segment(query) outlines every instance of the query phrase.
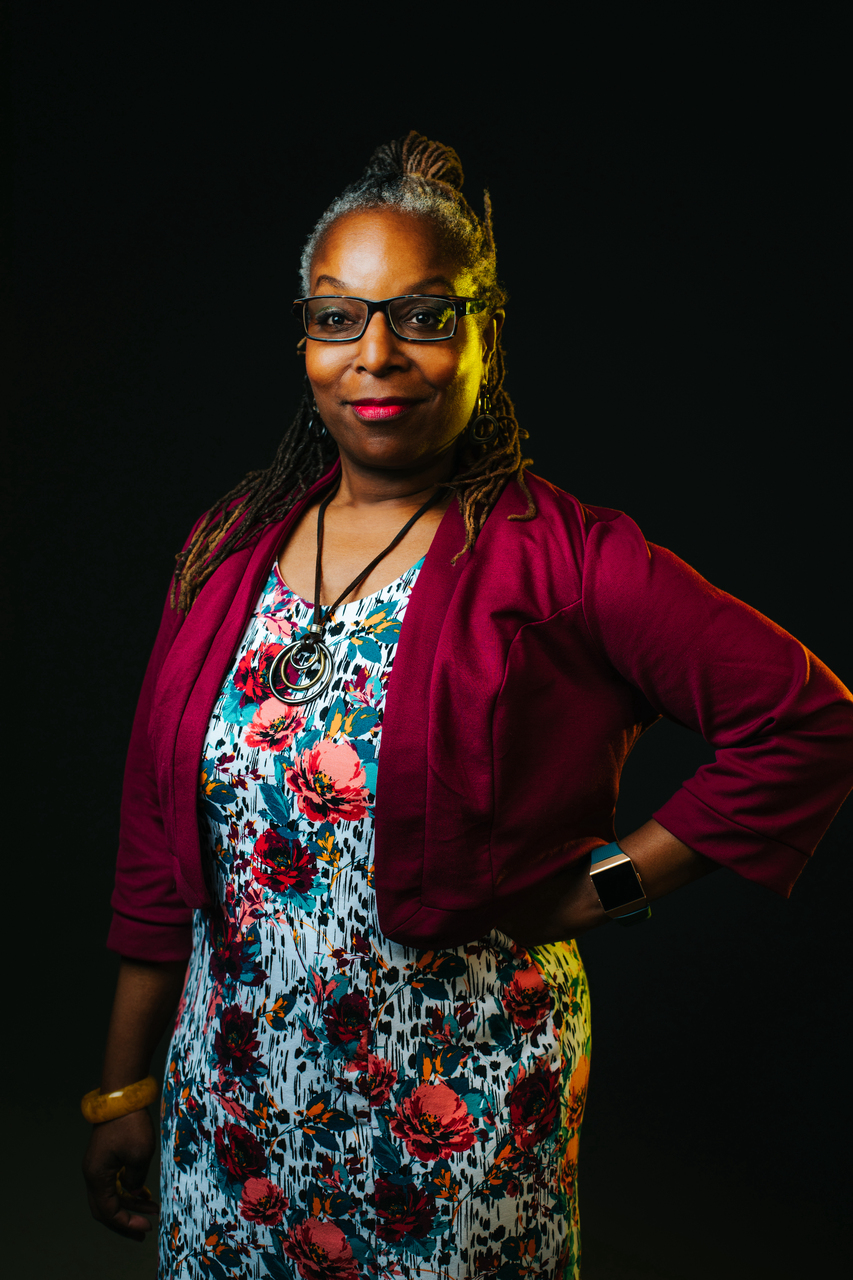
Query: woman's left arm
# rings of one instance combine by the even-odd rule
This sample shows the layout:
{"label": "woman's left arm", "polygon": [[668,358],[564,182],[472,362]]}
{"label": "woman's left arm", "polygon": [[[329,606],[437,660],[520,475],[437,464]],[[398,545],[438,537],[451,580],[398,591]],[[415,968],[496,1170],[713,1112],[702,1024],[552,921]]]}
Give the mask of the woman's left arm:
{"label": "woman's left arm", "polygon": [[[504,913],[498,927],[522,946],[540,945],[575,937],[608,922],[589,872],[590,860],[586,859],[515,899],[510,910]],[[617,842],[621,850],[630,857],[641,878],[647,898],[652,901],[720,868],[720,864],[697,853],[653,819]]]}
{"label": "woman's left arm", "polygon": [[[648,543],[628,516],[598,521],[589,535],[584,572],[583,601],[585,622],[599,651],[623,679],[644,696],[651,709],[699,733],[715,748],[715,762],[704,765],[637,830],[617,842],[634,863],[649,899],[655,899],[721,865],[786,896],[853,784],[853,694],[794,637],[747,605],[715,587],[667,550]],[[607,920],[589,873],[589,840],[576,864],[566,856],[577,839],[556,853],[555,863],[569,866],[528,891],[517,892],[501,911],[498,927],[527,945],[575,936]]]}

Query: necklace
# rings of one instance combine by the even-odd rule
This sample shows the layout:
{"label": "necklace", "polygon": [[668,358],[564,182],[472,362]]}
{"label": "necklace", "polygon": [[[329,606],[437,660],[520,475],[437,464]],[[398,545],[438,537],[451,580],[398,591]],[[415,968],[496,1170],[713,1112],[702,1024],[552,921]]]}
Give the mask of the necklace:
{"label": "necklace", "polygon": [[274,659],[269,669],[268,679],[272,693],[280,701],[290,705],[306,705],[318,697],[330,684],[334,675],[334,659],[331,651],[323,639],[323,632],[334,612],[342,602],[398,543],[422,515],[433,506],[441,495],[443,486],[439,488],[406,523],[383,551],[376,556],[341,593],[334,603],[323,612],[320,602],[322,571],[322,547],[325,509],[338,490],[331,492],[321,504],[318,512],[313,619],[304,634],[284,648]]}

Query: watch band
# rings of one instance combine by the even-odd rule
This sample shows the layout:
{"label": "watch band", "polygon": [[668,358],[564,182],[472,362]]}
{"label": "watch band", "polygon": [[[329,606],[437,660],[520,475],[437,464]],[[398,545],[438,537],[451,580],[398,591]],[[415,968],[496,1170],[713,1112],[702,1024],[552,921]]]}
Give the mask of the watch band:
{"label": "watch band", "polygon": [[631,859],[621,849],[615,841],[609,844],[595,848],[591,856],[590,875],[606,914],[620,924],[627,927],[648,920],[651,915],[651,908],[646,898],[641,878]]}

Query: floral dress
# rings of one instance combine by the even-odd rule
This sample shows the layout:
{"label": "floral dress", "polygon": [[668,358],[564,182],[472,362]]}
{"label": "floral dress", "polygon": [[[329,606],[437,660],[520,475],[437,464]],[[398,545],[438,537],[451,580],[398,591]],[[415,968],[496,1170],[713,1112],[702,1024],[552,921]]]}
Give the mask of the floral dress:
{"label": "floral dress", "polygon": [[338,608],[325,634],[336,660],[336,676],[326,693],[302,708],[275,699],[266,676],[275,655],[311,622],[313,608],[286,587],[274,566],[210,719],[200,779],[200,812],[211,905],[195,913],[193,949],[167,1065],[162,1104],[162,1201],[159,1280],[273,1277],[277,1280],[351,1280],[370,1277],[506,1280],[578,1277],[577,1154],[589,1064],[589,1002],[585,974],[574,942],[526,950],[498,931],[457,948],[412,949],[385,938],[378,923],[372,879],[373,809],[385,694],[407,602],[421,563],[384,589]]}

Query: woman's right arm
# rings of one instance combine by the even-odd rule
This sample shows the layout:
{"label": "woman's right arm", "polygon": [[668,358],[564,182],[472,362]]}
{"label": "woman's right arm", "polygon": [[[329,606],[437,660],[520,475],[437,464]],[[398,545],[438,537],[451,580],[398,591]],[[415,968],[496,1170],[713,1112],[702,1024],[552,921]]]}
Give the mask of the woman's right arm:
{"label": "woman's right arm", "polygon": [[[180,998],[187,965],[186,960],[151,962],[122,959],[109,1029],[100,1089],[105,1094],[141,1080],[149,1074],[152,1054],[174,1015]],[[110,1229],[140,1242],[153,1225],[147,1216],[160,1210],[157,1202],[147,1197],[142,1189],[156,1145],[156,1135],[148,1108],[94,1126],[83,1164],[92,1216]],[[123,1168],[121,1180],[123,1195],[118,1192],[117,1176]]]}

